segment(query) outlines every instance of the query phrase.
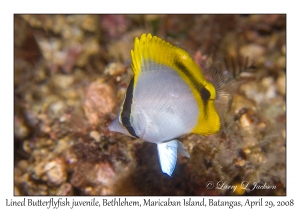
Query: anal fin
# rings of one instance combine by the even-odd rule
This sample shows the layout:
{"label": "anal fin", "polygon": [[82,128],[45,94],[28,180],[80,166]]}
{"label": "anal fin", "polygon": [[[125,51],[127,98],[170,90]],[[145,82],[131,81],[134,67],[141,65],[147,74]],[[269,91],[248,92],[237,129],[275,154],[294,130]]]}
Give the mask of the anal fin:
{"label": "anal fin", "polygon": [[171,176],[175,168],[177,160],[177,153],[181,153],[180,154],[189,158],[190,157],[187,151],[184,147],[182,143],[175,139],[171,141],[159,143],[157,145],[158,154],[161,168],[163,173],[165,173]]}

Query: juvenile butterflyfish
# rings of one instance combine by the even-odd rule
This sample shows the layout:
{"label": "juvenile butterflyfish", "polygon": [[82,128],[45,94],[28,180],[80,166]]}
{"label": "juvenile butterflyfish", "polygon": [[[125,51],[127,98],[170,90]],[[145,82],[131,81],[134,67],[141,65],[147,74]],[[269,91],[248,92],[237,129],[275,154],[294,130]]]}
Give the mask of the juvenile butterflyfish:
{"label": "juvenile butterflyfish", "polygon": [[131,64],[134,75],[129,84],[125,97],[121,106],[117,117],[109,126],[110,131],[118,132],[156,144],[158,153],[159,160],[162,172],[171,176],[175,168],[177,160],[177,153],[189,158],[190,156],[183,144],[176,139],[183,135],[191,133],[203,135],[208,135],[213,134],[219,131],[221,126],[221,113],[227,105],[230,100],[230,93],[226,92],[226,87],[232,80],[228,71],[221,71],[217,68],[206,68],[198,61],[194,61],[186,51],[150,34],[144,34],[139,38],[135,38],[134,48],[131,52],[132,63]]}

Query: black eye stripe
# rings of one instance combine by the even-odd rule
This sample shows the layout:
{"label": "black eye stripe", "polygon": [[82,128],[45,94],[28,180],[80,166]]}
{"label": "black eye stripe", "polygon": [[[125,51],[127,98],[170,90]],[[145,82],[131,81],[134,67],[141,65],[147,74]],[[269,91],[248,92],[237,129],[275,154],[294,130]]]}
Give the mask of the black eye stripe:
{"label": "black eye stripe", "polygon": [[130,119],[126,116],[122,118],[122,122],[124,126],[130,126]]}
{"label": "black eye stripe", "polygon": [[139,138],[136,134],[135,131],[130,122],[130,118],[131,110],[133,95],[133,78],[132,78],[129,85],[126,93],[125,100],[123,104],[123,108],[121,114],[121,118],[122,124],[128,131],[131,135],[136,137]]}

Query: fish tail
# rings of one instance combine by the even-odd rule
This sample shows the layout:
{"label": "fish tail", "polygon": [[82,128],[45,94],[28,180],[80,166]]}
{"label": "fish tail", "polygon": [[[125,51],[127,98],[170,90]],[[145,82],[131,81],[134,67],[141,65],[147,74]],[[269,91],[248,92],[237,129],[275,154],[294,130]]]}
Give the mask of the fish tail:
{"label": "fish tail", "polygon": [[205,78],[210,82],[212,83],[216,90],[216,94],[215,105],[217,111],[219,115],[221,120],[221,124],[224,124],[224,122],[226,115],[230,110],[232,102],[233,96],[236,92],[237,88],[236,82],[233,75],[220,63],[216,63],[208,65],[207,64],[206,60],[206,56],[201,55],[199,51],[195,54],[194,59],[197,64],[201,69],[203,73]]}

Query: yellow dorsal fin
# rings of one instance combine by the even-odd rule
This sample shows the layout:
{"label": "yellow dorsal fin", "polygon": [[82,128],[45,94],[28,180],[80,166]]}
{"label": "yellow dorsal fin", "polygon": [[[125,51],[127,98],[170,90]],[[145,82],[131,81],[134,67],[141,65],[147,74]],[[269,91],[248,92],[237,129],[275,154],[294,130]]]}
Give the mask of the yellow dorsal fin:
{"label": "yellow dorsal fin", "polygon": [[198,84],[201,84],[201,86],[205,86],[207,82],[203,74],[198,65],[197,65],[186,51],[171,44],[155,36],[143,34],[140,38],[135,38],[134,48],[131,52],[132,62],[132,66],[135,76],[138,76],[141,71],[143,71],[143,65],[147,63],[149,60],[161,64],[165,65],[172,68],[180,73],[184,70],[186,70],[186,73],[196,80]]}
{"label": "yellow dorsal fin", "polygon": [[[171,44],[155,36],[143,34],[140,38],[136,38],[134,44],[134,48],[131,52],[132,62],[132,68],[134,72],[134,87],[139,77],[140,74],[148,68],[145,68],[148,62],[154,62],[174,69],[190,88],[198,104],[200,112],[198,118],[198,123],[190,132],[206,135],[216,133],[220,128],[220,118],[215,108],[214,101],[216,97],[216,91],[213,85],[206,80],[199,66],[194,61],[186,51]],[[205,101],[202,99],[205,98]]]}

